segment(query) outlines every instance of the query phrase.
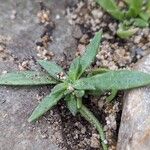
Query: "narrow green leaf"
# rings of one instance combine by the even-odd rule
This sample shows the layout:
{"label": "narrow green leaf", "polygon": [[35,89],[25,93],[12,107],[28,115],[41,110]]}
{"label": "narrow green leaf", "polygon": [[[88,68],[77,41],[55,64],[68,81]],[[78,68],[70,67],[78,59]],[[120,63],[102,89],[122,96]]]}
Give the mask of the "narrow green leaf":
{"label": "narrow green leaf", "polygon": [[126,39],[130,37],[135,34],[138,30],[137,28],[132,28],[134,29],[124,30],[118,30],[117,33],[118,36],[123,39]]}
{"label": "narrow green leaf", "polygon": [[148,25],[150,24],[146,21],[142,19],[138,18],[134,19],[134,26],[141,27],[141,28],[146,27],[150,26]]}
{"label": "narrow green leaf", "polygon": [[110,89],[122,90],[134,88],[149,85],[150,83],[150,74],[147,74],[142,72],[134,71],[123,70],[121,71],[112,71],[98,75],[93,76],[88,78],[84,78],[77,81],[76,82],[74,85],[75,90],[76,89],[89,90],[112,90]]}
{"label": "narrow green leaf", "polygon": [[101,142],[103,149],[104,150],[108,150],[108,147],[106,143],[105,142],[106,139],[105,136],[103,128],[101,124],[98,120],[93,114],[90,110],[83,105],[82,106],[79,110],[82,116],[88,121],[90,121],[88,122],[95,126],[98,131],[100,136]]}
{"label": "narrow green leaf", "polygon": [[77,109],[80,109],[82,106],[82,98],[77,98]]}
{"label": "narrow green leaf", "polygon": [[53,84],[57,83],[54,79],[50,78],[47,74],[35,72],[36,71],[23,71],[25,72],[20,72],[8,73],[0,75],[0,85],[40,85]]}
{"label": "narrow green leaf", "polygon": [[125,39],[126,39],[130,37],[135,34],[138,30],[138,28],[132,28],[132,27],[128,29],[126,29],[123,27],[124,26],[120,24],[119,27],[118,31],[117,29],[117,34],[120,38]]}
{"label": "narrow green leaf", "polygon": [[64,93],[64,92],[66,89],[67,88],[65,84],[63,83],[56,85],[52,90],[50,95],[46,96],[43,100],[37,107],[33,112],[29,119],[27,120],[30,122],[37,120],[38,118],[44,114],[50,109],[57,104],[59,100],[63,97]]}
{"label": "narrow green leaf", "polygon": [[142,8],[143,2],[143,0],[128,0],[127,2],[129,6],[129,11],[128,9],[127,16],[130,17],[135,17],[140,14]]}
{"label": "narrow green leaf", "polygon": [[71,65],[68,73],[70,79],[74,81],[77,79],[79,79],[79,78],[84,72],[86,68],[90,66],[90,65],[94,60],[98,51],[101,40],[102,34],[103,33],[100,32],[96,33],[96,34],[90,43],[87,47],[85,52],[82,56],[75,59]]}
{"label": "narrow green leaf", "polygon": [[149,13],[147,12],[141,12],[139,15],[141,19],[145,20],[144,21],[148,22],[148,21],[150,18],[150,11]]}
{"label": "narrow green leaf", "polygon": [[148,13],[150,17],[150,0],[147,0],[146,4],[147,8],[147,9],[146,13],[147,11],[147,15]]}
{"label": "narrow green leaf", "polygon": [[124,18],[124,14],[119,8],[117,5],[118,4],[114,1],[116,0],[97,0],[97,2],[101,7],[115,18],[119,20],[123,20]]}
{"label": "narrow green leaf", "polygon": [[130,4],[130,0],[125,0],[126,4],[130,5],[128,4]]}
{"label": "narrow green leaf", "polygon": [[75,96],[71,94],[72,95],[67,96],[67,101],[66,99],[68,109],[69,109],[73,116],[75,116],[76,115],[78,111],[77,106],[77,101]]}
{"label": "narrow green leaf", "polygon": [[116,89],[112,89],[111,91],[111,95],[107,97],[107,101],[110,102],[115,98],[118,92]]}
{"label": "narrow green leaf", "polygon": [[79,57],[75,59],[74,59],[69,69],[68,75],[70,80],[75,81],[78,77],[80,73],[82,70],[82,68],[80,67],[82,67],[80,63],[80,58]]}
{"label": "narrow green leaf", "polygon": [[63,69],[55,63],[53,62],[48,61],[44,60],[38,60],[38,62],[41,66],[43,68],[48,72],[50,76],[56,79],[58,79],[58,76],[57,75],[62,72],[64,73]]}

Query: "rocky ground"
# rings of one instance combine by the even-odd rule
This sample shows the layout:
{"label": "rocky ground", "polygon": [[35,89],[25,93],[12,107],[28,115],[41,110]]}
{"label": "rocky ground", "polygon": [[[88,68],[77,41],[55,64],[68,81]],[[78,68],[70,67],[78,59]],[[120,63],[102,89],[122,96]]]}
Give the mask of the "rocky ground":
{"label": "rocky ground", "polygon": [[[9,72],[15,70],[34,70],[41,71],[41,68],[37,65],[36,60],[39,59],[54,60],[65,69],[67,69],[72,59],[78,55],[82,55],[86,46],[96,31],[103,30],[104,34],[101,49],[97,55],[96,61],[93,67],[107,67],[114,70],[125,68],[129,69],[140,59],[149,53],[150,43],[149,28],[143,29],[139,29],[135,36],[128,40],[122,40],[116,36],[116,31],[118,22],[112,18],[99,7],[95,4],[94,0],[60,0],[62,1],[47,0],[43,2],[28,0],[16,0],[8,2],[1,0],[0,11],[1,16],[0,21],[0,72],[3,73]],[[61,103],[34,124],[27,123],[27,119],[42,97],[48,93],[51,87],[31,88],[16,88],[6,87],[0,89],[0,146],[2,150],[12,149],[16,150],[25,149],[32,150],[37,149],[50,150],[54,149],[83,150],[97,150],[101,148],[98,135],[94,127],[93,127],[79,116],[73,118],[72,116],[63,103]],[[101,97],[89,97],[88,100],[89,107],[99,119],[104,126],[110,150],[116,149],[116,145],[121,116],[122,106],[122,100],[123,94],[121,91],[116,98],[114,103],[109,104],[105,102],[106,97],[110,93],[107,93]]]}

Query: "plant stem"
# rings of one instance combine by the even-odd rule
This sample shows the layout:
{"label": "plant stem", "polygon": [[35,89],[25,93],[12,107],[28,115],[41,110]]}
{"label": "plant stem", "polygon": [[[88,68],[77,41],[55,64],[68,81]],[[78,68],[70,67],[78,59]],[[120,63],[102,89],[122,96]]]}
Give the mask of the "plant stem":
{"label": "plant stem", "polygon": [[112,89],[111,94],[111,95],[107,97],[107,101],[110,102],[116,97],[118,90]]}
{"label": "plant stem", "polygon": [[105,140],[105,136],[102,125],[100,123],[98,120],[93,114],[90,110],[83,105],[82,106],[79,111],[84,118],[96,127],[98,131],[100,136],[101,142],[103,149],[104,150],[108,150],[107,144],[105,144],[106,138]]}
{"label": "plant stem", "polygon": [[82,99],[81,98],[77,98],[77,107],[79,110],[82,106]]}

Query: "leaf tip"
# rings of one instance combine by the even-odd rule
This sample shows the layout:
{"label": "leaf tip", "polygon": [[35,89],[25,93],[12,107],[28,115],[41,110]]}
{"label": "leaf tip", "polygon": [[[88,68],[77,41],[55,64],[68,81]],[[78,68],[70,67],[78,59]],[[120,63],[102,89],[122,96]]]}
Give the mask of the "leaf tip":
{"label": "leaf tip", "polygon": [[28,123],[35,122],[37,120],[37,116],[34,115],[34,112],[33,112],[30,117],[29,117],[27,121],[30,122]]}
{"label": "leaf tip", "polygon": [[95,35],[96,36],[100,37],[101,38],[103,33],[101,29],[100,31],[96,32]]}
{"label": "leaf tip", "polygon": [[33,116],[30,116],[27,121],[30,123],[34,121],[35,120],[31,117]]}
{"label": "leaf tip", "polygon": [[37,63],[40,64],[45,60],[37,60]]}

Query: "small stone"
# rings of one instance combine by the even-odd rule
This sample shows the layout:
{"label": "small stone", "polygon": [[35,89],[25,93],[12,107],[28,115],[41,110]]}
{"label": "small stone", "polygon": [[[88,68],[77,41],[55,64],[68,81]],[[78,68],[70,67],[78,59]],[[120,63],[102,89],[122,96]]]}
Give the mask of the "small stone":
{"label": "small stone", "polygon": [[10,17],[13,21],[15,19],[17,14],[16,10],[13,10],[11,16]]}
{"label": "small stone", "polygon": [[77,52],[77,56],[80,55],[80,56],[84,54],[86,47],[85,45],[79,44],[78,47]]}
{"label": "small stone", "polygon": [[134,41],[136,43],[140,43],[141,37],[142,36],[135,36]]}
{"label": "small stone", "polygon": [[49,10],[41,10],[43,11],[39,11],[37,14],[37,16],[39,20],[39,22],[44,23],[51,21],[50,20],[49,16],[50,14]]}
{"label": "small stone", "polygon": [[1,74],[6,74],[8,72],[5,70],[1,72],[3,73]]}
{"label": "small stone", "polygon": [[12,14],[10,17],[11,20],[13,20],[17,17],[16,16]]}
{"label": "small stone", "polygon": [[60,19],[60,15],[58,13],[55,18],[58,20]]}
{"label": "small stone", "polygon": [[117,24],[109,23],[109,25],[108,25],[110,30],[113,32],[117,30],[116,29]]}
{"label": "small stone", "polygon": [[72,36],[77,39],[80,39],[82,36],[83,35],[79,26],[75,26],[74,30],[73,28]]}
{"label": "small stone", "polygon": [[85,134],[86,130],[86,128],[84,127],[82,127],[81,132],[83,134]]}
{"label": "small stone", "polygon": [[41,135],[42,139],[47,139],[49,137],[48,134],[44,133],[46,134],[43,134]]}
{"label": "small stone", "polygon": [[91,141],[91,145],[89,145],[93,148],[99,148],[99,143],[100,145],[99,140],[99,136],[96,134],[92,134]]}
{"label": "small stone", "polygon": [[0,52],[3,52],[5,48],[3,47],[5,46],[0,45]]}
{"label": "small stone", "polygon": [[115,116],[116,118],[115,114],[111,114],[107,117],[106,118],[106,123],[110,130],[111,129],[116,130],[117,126],[116,120]]}
{"label": "small stone", "polygon": [[103,100],[99,100],[98,102],[98,106],[100,110],[102,109],[104,105],[104,101]]}
{"label": "small stone", "polygon": [[109,39],[113,39],[113,36],[111,36],[107,33],[106,32],[103,36],[104,38]]}
{"label": "small stone", "polygon": [[76,19],[78,17],[77,14],[73,14],[75,15],[72,15],[72,19]]}
{"label": "small stone", "polygon": [[90,41],[88,40],[89,38],[87,34],[86,34],[85,34],[81,37],[80,42],[80,43],[85,44],[86,44]]}
{"label": "small stone", "polygon": [[93,11],[91,12],[94,18],[97,19],[101,18],[103,16],[103,12],[98,9],[93,9],[95,10],[91,10]]}
{"label": "small stone", "polygon": [[106,144],[108,144],[107,140],[102,141]]}
{"label": "small stone", "polygon": [[23,67],[27,67],[28,65],[28,61],[23,61],[22,64]]}
{"label": "small stone", "polygon": [[43,18],[47,21],[49,21],[49,11],[45,11],[44,13],[43,11]]}
{"label": "small stone", "polygon": [[19,70],[23,71],[21,70],[25,71],[23,70],[28,70],[29,68],[29,62],[28,61],[24,61],[21,63],[19,63]]}

